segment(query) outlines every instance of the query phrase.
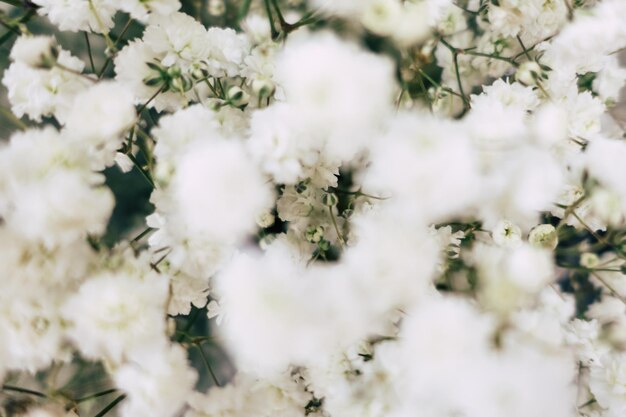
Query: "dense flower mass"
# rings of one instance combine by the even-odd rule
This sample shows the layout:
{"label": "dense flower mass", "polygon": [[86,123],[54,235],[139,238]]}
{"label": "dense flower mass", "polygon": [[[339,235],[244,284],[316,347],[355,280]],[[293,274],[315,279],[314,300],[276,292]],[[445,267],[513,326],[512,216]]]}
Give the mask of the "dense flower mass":
{"label": "dense flower mass", "polygon": [[1,43],[13,41],[2,78],[8,107],[2,114],[14,131],[0,146],[0,416],[57,417],[97,416],[150,417],[621,417],[626,415],[626,133],[614,115],[626,75],[618,60],[626,45],[626,0],[30,0],[0,1]]}

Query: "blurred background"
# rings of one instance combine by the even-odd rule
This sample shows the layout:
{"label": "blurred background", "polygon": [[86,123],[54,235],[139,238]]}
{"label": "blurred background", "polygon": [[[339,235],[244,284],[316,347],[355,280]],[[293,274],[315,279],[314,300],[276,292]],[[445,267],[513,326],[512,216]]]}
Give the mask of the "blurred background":
{"label": "blurred background", "polygon": [[[124,175],[116,166],[105,171],[107,185],[112,189],[117,203],[102,243],[110,248],[124,238],[132,238],[145,229],[145,216],[151,213],[153,209],[149,201],[151,189],[136,169]],[[213,385],[226,383],[234,372],[225,353],[217,343],[212,343],[205,309],[194,308],[189,317],[173,317],[178,331],[174,338],[191,341],[188,345],[190,358],[200,372],[198,387],[201,392]],[[37,390],[46,385],[60,387],[72,398],[84,398],[98,392],[106,392],[112,387],[101,364],[88,363],[77,357],[72,365],[64,365],[31,378],[21,375],[11,375],[6,384]],[[10,28],[11,24],[18,22],[26,26],[31,33],[54,35],[60,45],[89,65],[86,37],[83,33],[60,32],[44,18],[29,11],[28,7],[15,7],[0,1],[0,79],[9,64],[9,54],[16,35]],[[207,26],[225,26],[234,21],[243,0],[182,0],[183,11],[195,17]],[[37,125],[25,117],[18,121],[10,111],[6,88],[0,84],[0,143],[9,139],[22,123],[32,127]],[[2,404],[2,415],[10,416],[19,414],[20,407],[32,399],[32,394],[6,391],[0,393]],[[124,39],[128,40],[141,36],[143,27],[134,21],[127,27],[128,15],[118,12],[112,34],[117,35],[124,31]],[[105,45],[101,36],[89,33],[88,38],[93,54],[95,68],[102,68],[105,62]],[[89,415],[95,415],[115,397],[107,394],[100,397],[81,401],[82,410]],[[622,91],[620,102],[611,110],[611,114],[622,127],[626,129],[626,91]],[[210,337],[191,342],[194,335],[206,335]],[[105,73],[109,77],[115,75],[110,64]],[[622,51],[620,59],[626,66],[626,51]],[[252,0],[253,7],[260,6],[261,0]]]}

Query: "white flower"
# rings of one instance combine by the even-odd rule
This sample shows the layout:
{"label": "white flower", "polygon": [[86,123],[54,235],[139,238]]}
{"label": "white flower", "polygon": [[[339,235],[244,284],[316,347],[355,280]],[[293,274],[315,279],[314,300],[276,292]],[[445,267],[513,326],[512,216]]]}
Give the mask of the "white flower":
{"label": "white flower", "polygon": [[573,346],[577,356],[582,362],[588,365],[597,364],[603,351],[598,342],[600,334],[600,325],[597,320],[584,320],[576,319],[567,325],[567,330],[565,335],[568,345]]}
{"label": "white flower", "polygon": [[68,139],[51,128],[40,130],[30,130],[14,135],[7,146],[0,150],[0,170],[4,171],[0,177],[0,214],[4,219],[7,227],[26,239],[41,242],[49,249],[59,244],[68,244],[80,239],[84,239],[87,234],[98,235],[104,232],[114,204],[113,196],[109,189],[101,186],[104,177],[90,171],[88,166],[89,162],[80,148],[73,145]]}
{"label": "white flower", "polygon": [[518,226],[511,222],[507,220],[502,220],[497,223],[492,232],[492,237],[495,243],[501,246],[509,247],[513,247],[518,246],[521,242],[521,230]]}
{"label": "white flower", "polygon": [[390,131],[371,148],[372,165],[364,175],[363,186],[368,194],[385,198],[391,197],[390,204],[397,205],[398,209],[410,216],[424,216],[430,222],[436,222],[447,216],[459,213],[468,208],[478,196],[476,190],[480,188],[477,155],[464,131],[456,124],[444,122],[433,117],[415,117],[406,112],[392,119]]}
{"label": "white flower", "polygon": [[303,164],[312,159],[317,163],[315,152],[307,146],[297,125],[297,120],[292,119],[298,115],[291,106],[284,104],[277,104],[266,109],[257,111],[253,114],[251,122],[251,137],[247,144],[252,155],[264,172],[271,175],[276,183],[295,184],[300,180],[304,179]]}
{"label": "white flower", "polygon": [[363,26],[372,32],[382,36],[388,36],[394,33],[394,30],[400,22],[402,15],[402,4],[396,0],[372,0],[374,1],[369,1],[363,12],[363,15],[361,19]]}
{"label": "white flower", "polygon": [[91,31],[99,33],[107,33],[113,26],[113,16],[116,11],[115,7],[107,0],[92,0],[88,1],[80,0],[34,0],[33,3],[39,6],[38,13],[47,16],[53,24],[57,25],[60,30],[73,32],[82,31]]}
{"label": "white flower", "polygon": [[590,139],[600,132],[601,125],[600,120],[601,115],[605,112],[605,105],[597,98],[592,96],[590,92],[584,92],[579,94],[570,94],[564,104],[568,112],[568,131],[570,136],[576,138]]}
{"label": "white flower", "polygon": [[115,159],[116,151],[121,147],[125,132],[134,124],[136,117],[132,94],[118,83],[110,82],[101,82],[76,96],[66,122],[66,132],[82,146],[87,146],[89,155],[94,165],[94,170],[102,170],[106,166],[112,165]]}
{"label": "white flower", "polygon": [[622,180],[626,174],[626,167],[621,162],[626,156],[626,143],[622,140],[616,140],[599,138],[590,143],[585,154],[587,166],[591,175],[601,183],[605,187],[612,191],[617,192],[623,201],[626,197],[626,183]]}
{"label": "white flower", "polygon": [[617,102],[619,98],[619,94],[626,81],[626,69],[620,67],[617,55],[613,55],[606,58],[604,66],[599,72],[593,82],[593,88],[604,102],[609,104],[613,104]]}
{"label": "white flower", "polygon": [[428,0],[418,2],[402,2],[401,18],[393,29],[392,37],[402,46],[412,46],[425,40],[431,32],[432,29],[430,25],[434,19]]}
{"label": "white flower", "polygon": [[515,248],[504,248],[479,245],[474,249],[471,259],[477,268],[479,279],[479,301],[488,308],[502,314],[529,303],[537,293],[553,280],[553,262],[548,251],[523,243]]}
{"label": "white flower", "polygon": [[0,336],[4,342],[0,350],[0,356],[3,361],[0,371],[4,369],[11,370],[21,370],[33,373],[46,368],[55,360],[66,360],[69,352],[63,346],[64,334],[62,322],[59,312],[60,292],[46,291],[45,287],[38,287],[31,282],[27,287],[23,283],[11,284],[5,282],[0,297]]}
{"label": "white flower", "polygon": [[176,64],[182,67],[186,67],[207,57],[210,45],[208,37],[207,30],[197,21],[192,17],[183,13],[177,12],[164,16],[154,16],[144,33],[143,40],[146,44],[154,53],[164,55],[160,62],[167,67],[172,66]]}
{"label": "white flower", "polygon": [[532,88],[524,86],[518,83],[508,83],[500,79],[491,85],[484,88],[483,94],[476,96],[472,96],[472,108],[482,105],[483,100],[495,100],[507,107],[513,107],[522,109],[526,111],[534,110],[539,105],[540,101],[535,92]]}
{"label": "white flower", "polygon": [[39,67],[53,64],[55,59],[55,38],[51,36],[33,36],[21,35],[16,41],[11,50],[10,57],[14,62],[21,62],[32,67]]}
{"label": "white flower", "polygon": [[618,415],[626,411],[626,359],[624,355],[616,353],[602,359],[602,363],[596,365],[591,367],[591,376],[589,384],[591,391],[601,406],[610,410],[614,415]]}
{"label": "white flower", "polygon": [[141,357],[118,368],[114,373],[113,378],[116,386],[126,392],[129,398],[121,404],[120,416],[124,417],[143,416],[150,415],[156,417],[170,417],[176,415],[185,405],[193,392],[197,377],[197,372],[188,365],[185,349],[178,345],[161,347],[152,345],[143,353]]}
{"label": "white flower", "polygon": [[225,29],[221,28],[213,27],[208,30],[207,37],[207,43],[211,46],[207,60],[208,69],[211,74],[216,77],[224,76],[233,77],[238,75],[242,72],[243,62],[249,51],[250,47],[246,38],[240,34],[229,28]]}
{"label": "white flower", "polygon": [[167,279],[151,272],[144,278],[131,275],[124,270],[117,272],[105,271],[91,278],[81,286],[77,293],[69,298],[62,309],[64,317],[70,324],[67,333],[70,338],[86,357],[96,359],[104,359],[117,363],[129,358],[139,358],[152,351],[157,351],[164,341],[165,335],[165,306],[168,289]]}
{"label": "white flower", "polygon": [[303,384],[297,382],[296,377],[285,373],[271,379],[258,379],[248,374],[239,372],[231,383],[224,387],[214,387],[205,395],[197,394],[189,400],[191,409],[184,417],[199,417],[209,415],[219,415],[225,417],[269,417],[278,415],[286,417],[297,417],[302,415],[306,406],[312,399],[312,395],[305,391]]}
{"label": "white flower", "polygon": [[[132,40],[115,56],[114,63],[116,75],[115,79],[134,94],[136,103],[144,104],[158,92],[160,86],[149,86],[144,83],[144,79],[155,75],[147,64],[156,60],[161,57],[151,47],[141,40]],[[170,91],[159,93],[148,105],[148,108],[154,107],[157,111],[167,110],[172,111],[180,108],[189,101],[184,95]]]}
{"label": "white flower", "polygon": [[76,94],[86,88],[91,83],[82,77],[69,71],[82,72],[84,63],[61,48],[56,62],[71,71],[56,67],[45,69],[33,68],[21,61],[13,62],[5,72],[2,81],[8,90],[8,96],[13,112],[19,117],[26,115],[36,121],[41,121],[42,116],[55,116],[60,122],[64,122]]}
{"label": "white flower", "polygon": [[272,191],[249,158],[242,144],[236,141],[227,141],[223,139],[215,138],[209,141],[192,144],[181,157],[178,168],[172,183],[173,191],[182,217],[190,229],[206,234],[217,241],[238,242],[248,233],[252,232],[256,224],[255,220],[259,213],[269,208],[272,203]]}
{"label": "white flower", "polygon": [[208,284],[206,279],[200,279],[184,273],[179,273],[172,276],[170,280],[170,291],[171,293],[168,308],[168,314],[173,315],[189,315],[192,305],[198,308],[204,307],[206,303],[208,290]]}
{"label": "white flower", "polygon": [[558,235],[555,227],[549,224],[542,224],[535,227],[530,231],[528,239],[531,244],[538,247],[545,248],[550,250],[554,250],[558,244]]}
{"label": "white flower", "polygon": [[363,148],[389,112],[394,83],[391,63],[385,58],[360,50],[357,46],[339,39],[327,32],[301,38],[295,37],[288,42],[276,65],[275,79],[284,88],[286,100],[300,116],[300,123],[305,123],[310,132],[321,145],[326,140],[326,151],[332,159],[350,160]]}

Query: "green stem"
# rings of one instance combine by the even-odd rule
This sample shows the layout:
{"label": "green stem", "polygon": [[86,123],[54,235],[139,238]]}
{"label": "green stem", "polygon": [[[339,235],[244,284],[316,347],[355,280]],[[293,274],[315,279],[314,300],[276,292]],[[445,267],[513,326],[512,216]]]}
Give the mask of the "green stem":
{"label": "green stem", "polygon": [[[21,31],[16,27],[7,22],[3,21],[5,20],[0,19],[0,25],[4,26],[7,29],[17,35],[21,35]],[[4,15],[0,13],[0,16],[3,17]]]}
{"label": "green stem", "polygon": [[578,407],[579,409],[582,408],[583,408],[595,403],[596,401],[596,399],[594,398],[592,398],[586,402]]}
{"label": "green stem", "polygon": [[156,188],[155,184],[151,177],[142,169],[140,164],[133,154],[128,152],[128,156],[131,160],[136,168],[140,173],[144,179],[148,182],[152,189]]}
{"label": "green stem", "polygon": [[569,206],[565,209],[564,214],[556,228],[557,234],[566,224],[567,219],[572,213],[572,212],[582,204],[586,197],[587,196],[583,195]]}
{"label": "green stem", "polygon": [[163,85],[142,105],[140,107],[137,111],[137,119],[135,123],[136,124],[139,120],[141,118],[141,114],[154,99],[164,90],[166,86],[164,85]]}
{"label": "green stem", "polygon": [[81,77],[93,83],[97,83],[98,81],[99,80],[89,77],[88,75],[78,71],[74,70],[63,65],[58,62],[54,64],[54,66],[64,71]]}
{"label": "green stem", "polygon": [[205,365],[211,376],[216,386],[221,387],[221,385],[218,380],[202,347],[201,344],[197,343],[194,346],[198,349]]}
{"label": "green stem", "polygon": [[278,0],[270,0],[272,4],[273,5],[277,16],[282,30],[284,31],[287,26],[289,26],[285,20],[283,15],[278,4]]}
{"label": "green stem", "polygon": [[126,395],[124,394],[119,396],[110,403],[94,416],[95,417],[102,417],[105,415],[119,403],[125,399]]}
{"label": "green stem", "polygon": [[122,30],[118,36],[117,37],[114,44],[116,50],[119,44],[123,39],[123,37],[126,33],[130,27],[131,24],[133,20],[132,17],[129,17]]}
{"label": "green stem", "polygon": [[80,403],[93,399],[108,395],[112,393],[117,392],[118,390],[114,388],[112,388],[104,391],[89,395],[75,400],[75,403]]}
{"label": "green stem", "polygon": [[526,48],[520,36],[518,34],[516,37],[522,49],[523,53],[529,59],[527,60],[532,60],[527,49]]}
{"label": "green stem", "polygon": [[114,53],[115,49],[115,46],[108,34],[108,30],[101,19],[98,12],[94,5],[92,0],[88,0],[89,8],[94,17],[105,40],[105,42],[111,53]]}
{"label": "green stem", "polygon": [[131,243],[134,243],[140,240],[144,237],[156,229],[149,227],[147,228],[134,238],[131,241]]}
{"label": "green stem", "polygon": [[452,3],[452,4],[457,7],[466,12],[467,13],[475,15],[479,15],[479,12],[477,11],[473,11],[466,8],[462,6],[455,2]]}
{"label": "green stem", "polygon": [[[35,8],[30,8],[26,13],[16,20],[14,22],[11,26],[19,30],[21,25],[26,24],[36,13]],[[0,38],[0,45],[2,45],[12,37],[16,33],[12,30],[11,30],[4,34]]]}
{"label": "green stem", "polygon": [[269,22],[271,31],[271,35],[272,39],[276,39],[278,35],[278,31],[276,29],[271,8],[269,1],[270,0],[263,0],[265,9]]}
{"label": "green stem", "polygon": [[329,206],[328,208],[331,219],[338,238],[338,240],[342,248],[346,247],[345,246],[345,241],[340,231],[333,211],[333,207]]}
{"label": "green stem", "polygon": [[453,58],[455,69],[455,74],[457,81],[458,86],[459,88],[459,92],[463,101],[465,109],[469,109],[470,105],[469,106],[469,101],[465,95],[460,75],[460,72],[458,62],[458,55],[459,54],[455,53],[453,54]]}
{"label": "green stem", "polygon": [[472,50],[476,48],[458,48],[453,46],[449,43],[442,37],[439,37],[439,39],[443,45],[447,47],[454,55],[462,55],[460,54],[470,55],[488,58],[504,61],[514,66],[518,66],[514,59],[510,57],[503,57],[498,55],[483,53],[474,51]]}
{"label": "green stem", "polygon": [[43,398],[47,398],[47,395],[38,391],[6,384],[2,385],[2,390],[5,391],[10,391],[22,393],[32,395]]}
{"label": "green stem", "polygon": [[204,81],[207,85],[213,94],[216,98],[223,98],[216,90],[214,86],[212,85],[208,79],[209,78],[205,78]]}
{"label": "green stem", "polygon": [[[554,35],[552,35],[536,43],[529,48],[525,49],[528,51],[532,51],[538,45],[544,42],[548,41],[554,37]],[[526,53],[523,51],[519,53],[512,57],[512,60],[515,61],[520,57],[524,55]]]}
{"label": "green stem", "polygon": [[444,91],[445,91],[462,99],[463,98],[460,94],[453,90],[447,87],[442,86],[441,84],[437,82],[420,68],[418,68],[417,71],[432,84],[436,87],[440,88]]}
{"label": "green stem", "polygon": [[626,305],[626,300],[624,300],[620,294],[609,284],[601,277],[597,274],[592,271],[591,274],[597,279],[617,298],[623,303]]}
{"label": "green stem", "polygon": [[[115,41],[113,45],[114,48],[111,52],[115,54],[116,51],[120,41],[123,40],[123,37],[129,28],[132,22],[132,18],[129,18],[121,32],[119,36],[117,36]],[[98,78],[100,79],[112,61],[112,57],[110,55],[106,60],[101,69],[98,73]]]}
{"label": "green stem", "polygon": [[89,39],[88,34],[87,32],[83,32],[86,43],[89,59],[91,67],[92,73],[95,73],[96,71],[93,58],[92,51]]}

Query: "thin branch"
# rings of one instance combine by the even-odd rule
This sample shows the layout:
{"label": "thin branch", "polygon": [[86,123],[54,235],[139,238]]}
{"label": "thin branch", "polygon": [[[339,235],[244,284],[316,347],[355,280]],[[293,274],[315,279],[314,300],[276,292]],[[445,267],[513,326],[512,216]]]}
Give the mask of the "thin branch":
{"label": "thin branch", "polygon": [[57,62],[57,63],[54,64],[54,66],[64,71],[81,77],[93,83],[98,83],[98,80],[90,77],[89,75],[83,73],[65,66]]}
{"label": "thin branch", "polygon": [[75,403],[80,403],[93,399],[108,395],[112,393],[117,392],[118,390],[114,388],[112,388],[104,391],[89,395],[75,400]]}
{"label": "thin branch", "polygon": [[126,395],[124,394],[119,396],[94,416],[95,417],[102,417],[105,415],[119,403],[125,399]]}
{"label": "thin branch", "polygon": [[93,58],[92,51],[89,39],[88,34],[87,32],[83,32],[86,43],[89,59],[91,67],[92,73],[95,73],[96,71]]}
{"label": "thin branch", "polygon": [[520,36],[518,34],[516,37],[521,47],[524,54],[529,59],[527,60],[532,60],[527,49],[524,44]]}
{"label": "thin branch", "polygon": [[134,243],[140,240],[144,237],[156,229],[149,227],[147,228],[134,238],[131,241],[131,243]]}
{"label": "thin branch", "polygon": [[270,26],[272,39],[274,39],[278,36],[278,32],[276,29],[271,8],[269,1],[270,0],[263,0],[265,9],[268,19]]}
{"label": "thin branch", "polygon": [[341,246],[343,249],[345,246],[345,241],[340,231],[333,211],[333,207],[329,206],[328,208],[331,219],[336,233]]}
{"label": "thin branch", "polygon": [[47,395],[41,392],[25,388],[15,386],[6,384],[5,384],[1,387],[3,391],[10,391],[22,393],[32,395],[43,398],[47,398]]}
{"label": "thin branch", "polygon": [[624,304],[626,305],[626,300],[609,284],[600,276],[596,273],[595,272],[591,272],[591,274],[603,284],[610,292]]}
{"label": "thin branch", "polygon": [[196,343],[195,345],[199,351],[203,360],[203,361],[213,380],[216,386],[220,387],[222,386],[219,382],[210,364],[202,347],[199,343]]}
{"label": "thin branch", "polygon": [[144,179],[148,182],[152,189],[153,189],[157,188],[153,180],[148,173],[145,172],[138,161],[132,153],[128,153],[128,155],[127,155],[131,160],[136,168],[140,173]]}

